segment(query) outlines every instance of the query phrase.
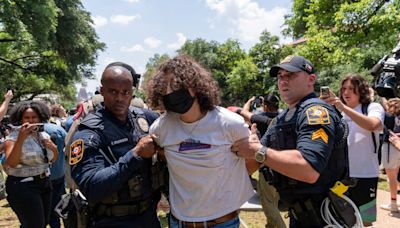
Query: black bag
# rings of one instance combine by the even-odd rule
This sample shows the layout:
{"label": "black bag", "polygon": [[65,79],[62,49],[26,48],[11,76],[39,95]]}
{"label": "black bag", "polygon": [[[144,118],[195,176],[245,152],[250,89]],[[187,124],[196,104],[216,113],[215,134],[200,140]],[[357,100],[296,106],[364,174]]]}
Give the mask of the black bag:
{"label": "black bag", "polygon": [[89,218],[89,208],[88,203],[86,199],[82,193],[77,189],[70,193],[62,195],[60,202],[56,206],[54,210],[59,217],[63,219],[64,225],[65,228],[87,228],[89,224],[90,219]]}

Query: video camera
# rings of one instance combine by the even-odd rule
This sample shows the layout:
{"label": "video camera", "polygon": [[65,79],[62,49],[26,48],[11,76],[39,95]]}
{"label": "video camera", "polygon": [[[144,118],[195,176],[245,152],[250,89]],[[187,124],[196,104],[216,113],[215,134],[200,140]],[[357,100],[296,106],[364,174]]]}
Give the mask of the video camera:
{"label": "video camera", "polygon": [[392,56],[385,55],[371,70],[371,74],[376,77],[375,82],[375,88],[379,96],[383,97],[390,98],[398,97],[399,84],[400,78],[400,38],[398,44],[392,51]]}

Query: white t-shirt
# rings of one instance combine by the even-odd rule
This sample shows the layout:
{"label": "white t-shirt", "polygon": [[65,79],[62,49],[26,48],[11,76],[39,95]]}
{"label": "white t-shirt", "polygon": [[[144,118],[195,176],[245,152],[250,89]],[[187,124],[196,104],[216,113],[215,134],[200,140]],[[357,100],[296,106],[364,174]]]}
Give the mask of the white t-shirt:
{"label": "white t-shirt", "polygon": [[[254,194],[245,165],[245,160],[232,153],[230,148],[235,141],[248,137],[250,132],[242,117],[224,108],[216,107],[201,119],[193,123],[186,123],[180,120],[178,114],[171,112],[164,114],[153,123],[149,132],[158,136],[158,144],[164,148],[170,175],[170,202],[172,214],[180,220],[194,222],[211,220],[222,216],[236,210]],[[196,143],[181,143],[190,138]]]}
{"label": "white t-shirt", "polygon": [[[372,139],[371,132],[366,130],[362,128],[358,125],[351,119],[347,115],[343,113],[344,120],[348,123],[349,127],[348,145],[349,153],[349,165],[350,177],[368,178],[379,177],[379,167],[378,154],[374,150],[375,148]],[[380,120],[383,126],[384,120],[384,109],[380,104],[376,103],[370,103],[368,107],[368,117],[376,117]],[[380,131],[375,131],[375,135],[377,146],[379,145],[379,135]],[[361,109],[362,105],[360,103],[354,110],[359,113],[363,113]]]}

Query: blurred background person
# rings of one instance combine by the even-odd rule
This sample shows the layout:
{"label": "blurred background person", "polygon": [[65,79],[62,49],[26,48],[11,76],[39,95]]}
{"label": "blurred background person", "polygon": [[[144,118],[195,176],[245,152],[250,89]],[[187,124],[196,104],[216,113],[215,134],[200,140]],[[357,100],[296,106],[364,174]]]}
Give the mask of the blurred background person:
{"label": "blurred background person", "polygon": [[[392,126],[385,126],[389,129],[386,130],[394,132],[388,139],[392,143],[386,142],[382,145],[382,165],[385,169],[386,173],[389,183],[391,200],[388,204],[383,204],[379,207],[390,212],[399,212],[397,201],[397,192],[399,183],[397,180],[397,176],[399,171],[400,163],[400,141],[398,136],[396,136],[400,134],[400,98],[393,98],[388,100],[387,104],[388,106],[388,112],[393,115],[394,119]],[[385,123],[389,121],[385,121]],[[388,118],[388,116],[385,117]],[[386,136],[386,134],[383,135]]]}
{"label": "blurred background person", "polygon": [[[244,105],[242,109],[238,109],[236,112],[244,117],[244,119],[252,124],[254,123],[257,124],[257,129],[262,137],[265,133],[271,120],[279,114],[278,110],[279,108],[279,99],[277,95],[272,93],[262,97],[258,98],[254,96],[249,99]],[[259,99],[260,104],[261,102],[263,107],[263,112],[259,113],[254,113],[254,107],[257,105],[253,105],[257,102],[256,99]],[[253,106],[253,112],[250,110]]]}
{"label": "blurred background person", "polygon": [[52,123],[45,123],[44,128],[45,132],[49,134],[52,142],[56,144],[58,153],[58,158],[52,165],[50,170],[51,172],[50,180],[52,184],[52,198],[51,202],[50,225],[51,228],[59,228],[61,225],[59,216],[55,213],[54,209],[57,204],[61,199],[61,197],[65,192],[65,181],[66,163],[66,159],[64,151],[64,147],[65,145],[64,141],[67,134],[63,127]]}
{"label": "blurred background person", "polygon": [[4,100],[0,107],[0,122],[3,119],[7,112],[10,102],[13,97],[13,93],[12,90],[8,90],[5,94],[4,96]]}
{"label": "blurred background person", "polygon": [[65,122],[68,116],[67,115],[66,111],[62,105],[58,104],[54,104],[50,106],[50,108],[51,116],[49,120],[50,122],[55,124],[59,126],[65,127]]}
{"label": "blurred background person", "polygon": [[5,170],[8,175],[6,182],[7,199],[11,207],[16,214],[23,228],[28,227],[36,227],[41,228],[45,227],[49,220],[51,200],[51,183],[49,179],[50,173],[50,166],[58,157],[57,147],[51,140],[49,135],[43,131],[43,123],[47,122],[50,116],[50,112],[48,108],[44,103],[36,101],[23,101],[15,105],[10,112],[10,120],[13,125],[22,125],[15,128],[5,140],[5,144],[6,162],[7,166]]}

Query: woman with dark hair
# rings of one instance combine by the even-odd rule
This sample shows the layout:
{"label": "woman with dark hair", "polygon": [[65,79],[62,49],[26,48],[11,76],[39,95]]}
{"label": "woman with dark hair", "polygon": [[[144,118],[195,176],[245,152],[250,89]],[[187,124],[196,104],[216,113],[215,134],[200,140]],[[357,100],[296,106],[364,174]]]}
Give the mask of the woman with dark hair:
{"label": "woman with dark hair", "polygon": [[6,182],[7,199],[12,209],[17,215],[22,227],[36,227],[41,228],[46,227],[49,221],[51,198],[51,183],[49,179],[50,173],[50,164],[54,161],[56,161],[58,156],[57,147],[51,140],[49,135],[43,131],[43,123],[47,122],[50,116],[49,108],[43,103],[36,101],[24,101],[15,105],[10,112],[10,120],[13,125],[18,125],[5,140],[5,145],[6,161],[7,167],[5,171],[8,175]]}
{"label": "woman with dark hair", "polygon": [[[377,103],[371,102],[368,82],[360,74],[349,74],[342,80],[339,98],[330,91],[330,96],[325,101],[335,106],[338,110],[342,112],[343,118],[349,125],[348,147],[349,159],[349,173],[350,177],[358,179],[357,185],[349,189],[349,196],[359,208],[363,220],[364,226],[371,226],[372,222],[376,221],[376,201],[377,185],[379,173],[379,167],[378,154],[375,150],[373,136],[375,139],[375,143],[379,143],[379,132],[383,129],[384,117],[385,116],[383,107]],[[365,109],[366,113],[362,110]]]}
{"label": "woman with dark hair", "polygon": [[253,192],[246,168],[244,159],[231,152],[230,148],[235,141],[248,137],[250,132],[242,117],[224,108],[217,106],[220,100],[217,82],[212,78],[211,73],[206,70],[198,63],[186,56],[178,56],[161,64],[148,84],[147,95],[151,107],[167,111],[153,123],[149,132],[157,136],[156,142],[164,149],[170,176],[170,202],[171,208],[170,227],[239,227],[239,220],[237,210],[252,196]]}

